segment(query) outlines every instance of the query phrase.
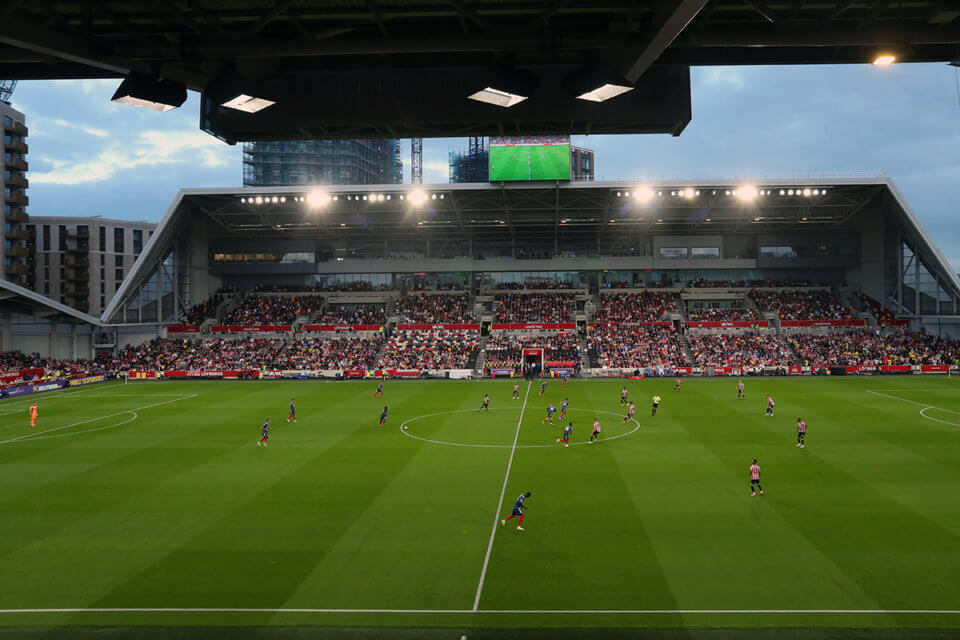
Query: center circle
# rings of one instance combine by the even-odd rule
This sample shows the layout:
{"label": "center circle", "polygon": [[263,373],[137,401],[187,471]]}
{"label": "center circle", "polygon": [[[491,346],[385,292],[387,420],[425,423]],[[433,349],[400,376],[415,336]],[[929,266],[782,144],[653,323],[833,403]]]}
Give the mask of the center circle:
{"label": "center circle", "polygon": [[[408,437],[425,442],[450,446],[485,448],[514,448],[514,444],[484,444],[466,443],[445,441],[426,438],[409,433],[405,428],[408,424],[431,417],[461,413],[476,413],[476,409],[460,409],[430,413],[410,418],[401,423],[399,427],[401,433]],[[640,429],[640,424],[634,417],[629,420],[635,424],[634,428],[630,431],[612,436],[598,438],[598,441],[609,441],[625,437],[635,433]],[[609,415],[620,417],[620,414],[609,411],[570,408],[567,412],[580,412]],[[517,444],[515,448],[540,448],[561,446],[557,443],[547,444]],[[492,408],[490,411],[504,411],[508,410],[515,411],[515,407]],[[572,442],[569,446],[577,446],[589,444],[589,441]]]}

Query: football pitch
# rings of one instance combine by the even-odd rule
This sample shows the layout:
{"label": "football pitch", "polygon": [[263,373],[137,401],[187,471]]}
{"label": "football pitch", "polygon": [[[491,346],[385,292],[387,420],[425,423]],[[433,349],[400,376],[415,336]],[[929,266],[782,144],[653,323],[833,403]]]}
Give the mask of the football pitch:
{"label": "football pitch", "polygon": [[[150,382],[112,383],[0,402],[0,636],[31,632],[30,637],[86,637],[90,629],[137,627],[139,637],[165,637],[171,629],[200,627],[239,638],[252,626],[301,637],[304,629],[367,630],[362,637],[488,638],[545,627],[553,632],[530,637],[590,637],[643,628],[663,635],[693,629],[745,629],[759,638],[790,628],[791,637],[822,637],[855,629],[882,637],[947,637],[960,628],[960,380],[928,377],[747,378],[747,400],[736,400],[736,379],[687,379],[677,393],[670,378],[627,381],[637,420],[623,423],[619,380],[555,382],[539,397],[539,384],[520,381],[520,399],[511,399],[513,381],[387,381],[384,400],[372,399],[375,382]],[[569,398],[574,429],[570,448],[557,445],[561,426],[543,425],[546,404]],[[524,491],[531,491],[523,531],[500,523]],[[747,469],[758,458],[765,495],[750,498]],[[798,416],[809,425],[805,449],[795,447]],[[265,418],[273,421],[268,448],[256,446]],[[604,425],[600,443],[587,444],[594,417]],[[764,417],[765,392],[776,398],[776,415]],[[285,421],[291,396],[297,400],[298,423]],[[39,423],[31,429],[26,408],[36,399]],[[490,412],[476,412],[484,392],[491,395]],[[650,397],[663,396],[659,413],[650,417]],[[390,406],[385,428],[376,427],[383,404]]]}
{"label": "football pitch", "polygon": [[570,145],[514,145],[512,146],[491,146],[489,151],[490,155],[490,181],[559,180],[570,180]]}

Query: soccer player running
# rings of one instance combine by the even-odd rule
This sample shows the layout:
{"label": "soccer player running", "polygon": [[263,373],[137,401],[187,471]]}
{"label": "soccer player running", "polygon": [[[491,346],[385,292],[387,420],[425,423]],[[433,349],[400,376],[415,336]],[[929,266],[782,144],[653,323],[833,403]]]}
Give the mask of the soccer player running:
{"label": "soccer player running", "polygon": [[481,406],[477,410],[477,412],[484,411],[489,411],[489,405],[490,399],[488,394],[484,394]]}
{"label": "soccer player running", "polygon": [[767,407],[765,413],[765,417],[768,416],[772,417],[774,414],[774,409],[775,403],[772,397],[768,393],[766,396],[767,403]]}
{"label": "soccer player running", "polygon": [[655,416],[657,412],[659,405],[661,401],[661,397],[658,395],[654,395],[652,399],[652,409],[651,416]]}
{"label": "soccer player running", "polygon": [[624,386],[621,393],[620,404],[620,406],[623,406],[627,404],[628,400],[628,391],[626,386]]}
{"label": "soccer player running", "polygon": [[681,386],[682,384],[681,378],[677,377],[675,381],[675,385],[673,389],[673,391],[677,391],[681,390]]}
{"label": "soccer player running", "polygon": [[568,398],[563,398],[565,399],[561,402],[560,409],[561,413],[560,414],[559,419],[563,419],[566,415],[569,404]]}
{"label": "soccer player running", "polygon": [[383,384],[381,381],[378,385],[377,389],[373,395],[374,399],[378,398],[383,399],[384,390],[383,389]]}
{"label": "soccer player running", "polygon": [[539,396],[543,396],[545,392],[547,387],[547,383],[546,381],[542,381],[540,387],[540,389]]}
{"label": "soccer player running", "polygon": [[565,372],[560,373],[561,383],[561,387],[565,386],[567,382],[567,376]]}
{"label": "soccer player running", "polygon": [[519,385],[518,383],[514,383],[513,388],[513,392],[512,399],[519,399],[520,395],[519,390]]}
{"label": "soccer player running", "polygon": [[635,412],[635,406],[633,402],[629,402],[628,409],[627,413],[623,419],[624,424],[625,423],[633,419]]}
{"label": "soccer player running", "polygon": [[562,442],[567,448],[569,445],[569,441],[571,433],[573,429],[572,422],[564,427],[562,437],[557,439],[556,442]]}
{"label": "soccer player running", "polygon": [[804,440],[807,429],[807,424],[801,419],[803,418],[798,417],[797,422],[797,442],[796,446],[799,448],[804,448],[805,446]]}
{"label": "soccer player running", "polygon": [[30,427],[36,427],[36,421],[38,414],[38,408],[35,402],[29,407]]}
{"label": "soccer player running", "polygon": [[597,441],[598,441],[601,433],[601,425],[599,421],[595,418],[593,424],[593,430],[589,441],[591,445],[592,444]]}
{"label": "soccer player running", "polygon": [[742,378],[741,380],[738,380],[738,395],[737,399],[746,399],[743,380],[742,382]]}
{"label": "soccer player running", "polygon": [[761,473],[761,469],[756,459],[754,459],[749,469],[750,475],[750,483],[751,497],[756,497],[756,490],[759,490],[761,497],[764,493],[760,481]]}
{"label": "soccer player running", "polygon": [[519,531],[525,531],[522,526],[524,515],[523,510],[527,508],[523,501],[531,496],[531,492],[527,491],[519,496],[516,501],[511,514],[501,521],[501,526],[505,525],[507,521],[515,517],[519,517],[517,529]]}
{"label": "soccer player running", "polygon": [[381,412],[380,416],[380,420],[378,428],[382,428],[385,424],[387,420],[388,409],[385,405]]}
{"label": "soccer player running", "polygon": [[292,420],[295,424],[297,421],[296,417],[295,400],[296,399],[292,398],[289,404],[289,414],[287,420],[288,424]]}
{"label": "soccer player running", "polygon": [[262,436],[260,440],[258,440],[258,446],[266,447],[269,436],[270,423],[270,419],[267,419],[266,422],[261,425],[261,430]]}
{"label": "soccer player running", "polygon": [[547,417],[541,422],[545,423],[549,420],[550,424],[553,425],[553,415],[556,410],[556,406],[551,402],[546,409],[547,413]]}

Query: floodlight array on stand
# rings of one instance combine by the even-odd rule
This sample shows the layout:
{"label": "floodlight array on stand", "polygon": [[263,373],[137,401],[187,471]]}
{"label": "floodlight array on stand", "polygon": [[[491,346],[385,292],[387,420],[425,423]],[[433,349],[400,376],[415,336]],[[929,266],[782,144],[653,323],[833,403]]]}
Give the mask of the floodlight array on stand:
{"label": "floodlight array on stand", "polygon": [[134,72],[130,72],[123,80],[111,99],[111,101],[159,111],[167,111],[180,107],[185,101],[187,96],[185,84],[157,78]]}

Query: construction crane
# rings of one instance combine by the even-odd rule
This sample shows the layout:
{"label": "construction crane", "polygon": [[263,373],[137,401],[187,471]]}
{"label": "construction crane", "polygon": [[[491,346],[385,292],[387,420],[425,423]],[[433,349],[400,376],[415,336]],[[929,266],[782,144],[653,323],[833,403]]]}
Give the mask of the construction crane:
{"label": "construction crane", "polygon": [[423,138],[411,138],[411,182],[414,184],[422,184],[423,180],[423,154],[422,150]]}
{"label": "construction crane", "polygon": [[0,80],[0,101],[5,102],[9,102],[10,99],[17,84],[17,80]]}

